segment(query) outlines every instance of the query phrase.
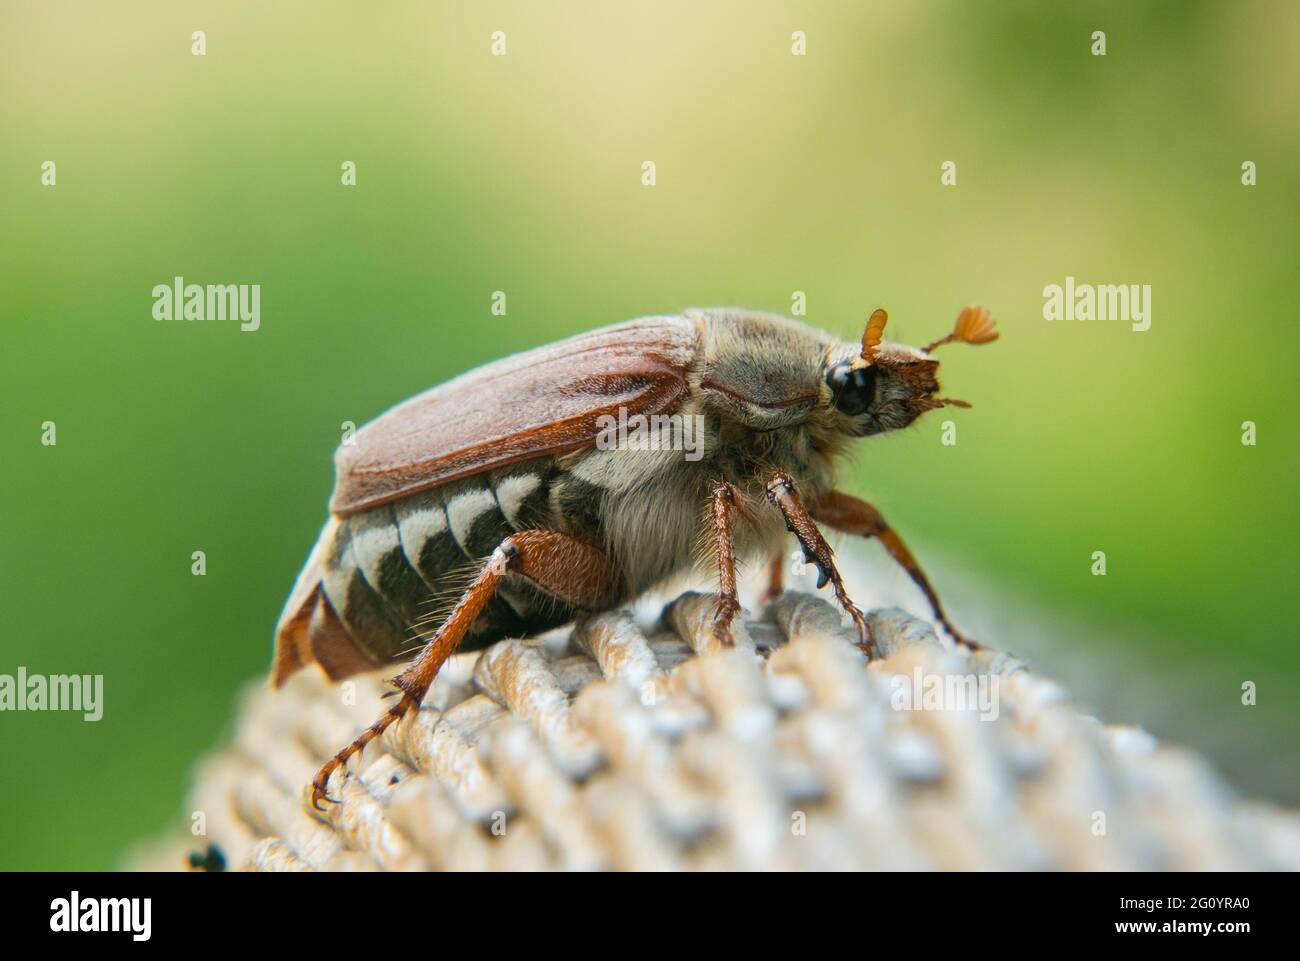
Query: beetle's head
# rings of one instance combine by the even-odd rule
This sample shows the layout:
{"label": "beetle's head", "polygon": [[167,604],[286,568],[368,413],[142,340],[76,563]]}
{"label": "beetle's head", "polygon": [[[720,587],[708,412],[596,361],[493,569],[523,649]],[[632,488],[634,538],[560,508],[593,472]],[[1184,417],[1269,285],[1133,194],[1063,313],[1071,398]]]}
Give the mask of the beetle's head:
{"label": "beetle's head", "polygon": [[986,308],[971,306],[960,313],[953,333],[920,349],[882,341],[888,314],[879,308],[869,318],[859,353],[856,347],[828,359],[825,380],[833,407],[845,418],[840,421],[846,431],[858,436],[872,435],[908,426],[926,411],[947,406],[970,407],[967,402],[935,396],[939,388],[937,373],[939,362],[930,356],[932,351],[949,342],[984,344],[997,339],[998,334]]}

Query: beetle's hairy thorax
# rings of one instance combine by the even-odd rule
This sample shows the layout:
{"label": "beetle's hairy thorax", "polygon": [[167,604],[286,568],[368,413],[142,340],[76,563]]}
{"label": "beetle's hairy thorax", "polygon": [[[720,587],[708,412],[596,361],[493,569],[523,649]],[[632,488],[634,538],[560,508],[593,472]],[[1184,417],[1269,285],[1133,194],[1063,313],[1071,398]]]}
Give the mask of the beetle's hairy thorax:
{"label": "beetle's hairy thorax", "polygon": [[694,568],[701,577],[716,578],[716,551],[710,507],[712,490],[720,483],[731,483],[742,492],[741,516],[732,527],[736,554],[742,563],[780,550],[786,531],[783,517],[766,499],[766,486],[778,470],[788,473],[806,500],[833,488],[833,463],[849,438],[828,420],[821,374],[824,358],[835,342],[820,332],[781,317],[739,309],[687,310],[685,314],[700,331],[699,350],[688,373],[692,392],[671,414],[678,421],[693,421],[703,448],[690,451],[662,443],[655,449],[622,446],[608,450],[589,448],[559,459],[562,475],[552,494],[558,522],[570,525],[565,532],[591,539],[613,559],[624,580],[624,600]]}
{"label": "beetle's hairy thorax", "polygon": [[[703,449],[698,459],[688,459],[683,450],[588,450],[562,461],[562,473],[552,494],[558,522],[566,525],[565,533],[592,539],[610,555],[624,579],[624,600],[693,568],[702,576],[717,576],[710,506],[712,490],[721,482],[732,483],[742,494],[741,515],[733,529],[737,557],[743,562],[757,559],[780,549],[786,530],[782,516],[766,499],[766,485],[777,470],[788,472],[806,498],[833,487],[833,452],[817,442],[814,433],[799,427],[763,432],[703,414]],[[697,404],[683,407],[685,417],[700,414]]]}

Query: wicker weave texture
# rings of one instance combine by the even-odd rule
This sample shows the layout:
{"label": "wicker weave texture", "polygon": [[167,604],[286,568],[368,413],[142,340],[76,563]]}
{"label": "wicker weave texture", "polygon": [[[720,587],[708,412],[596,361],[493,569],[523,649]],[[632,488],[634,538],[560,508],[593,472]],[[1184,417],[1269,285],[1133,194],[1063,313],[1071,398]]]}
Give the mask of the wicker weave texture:
{"label": "wicker weave texture", "polygon": [[[792,592],[737,629],[735,648],[720,648],[709,630],[713,596],[688,592],[667,606],[659,623],[645,630],[626,611],[601,615],[536,641],[511,640],[449,662],[422,709],[389,730],[330,784],[336,803],[314,812],[307,785],[319,763],[377,716],[385,688],[380,674],[337,686],[306,670],[277,693],[259,685],[246,694],[234,742],[202,763],[190,804],[206,824],[206,837],[173,836],[138,859],[137,866],[181,868],[189,851],[215,843],[231,867],[265,870],[771,869],[1247,869],[1300,867],[1300,822],[1295,815],[1241,800],[1195,754],[1158,744],[1141,730],[1105,726],[1078,711],[1062,688],[998,651],[954,649],[925,623],[892,608],[871,613],[878,654],[868,664],[834,609],[818,598]],[[953,696],[978,690],[992,698],[955,704]]]}

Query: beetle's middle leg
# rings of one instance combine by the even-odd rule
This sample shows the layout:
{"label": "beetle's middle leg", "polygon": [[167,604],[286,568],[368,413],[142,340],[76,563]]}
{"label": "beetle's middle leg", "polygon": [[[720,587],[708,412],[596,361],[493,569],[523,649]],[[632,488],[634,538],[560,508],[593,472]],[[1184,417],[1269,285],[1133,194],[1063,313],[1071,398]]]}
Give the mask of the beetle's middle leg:
{"label": "beetle's middle leg", "polygon": [[734,643],[731,630],[732,622],[741,609],[737,586],[733,530],[735,517],[741,510],[741,495],[736,486],[728,482],[721,482],[714,487],[711,494],[710,507],[719,574],[719,594],[713,625],[713,633],[720,643],[730,646]]}
{"label": "beetle's middle leg", "polygon": [[518,574],[574,608],[599,611],[617,598],[619,579],[611,560],[599,549],[558,532],[532,530],[513,533],[500,544],[446,619],[409,667],[392,681],[401,693],[401,698],[359,737],[324,764],[312,781],[312,804],[319,809],[321,800],[332,800],[326,792],[330,775],[391,725],[422,702],[443,663],[455,651],[506,575]]}
{"label": "beetle's middle leg", "polygon": [[783,514],[789,531],[795,534],[803,550],[807,562],[815,564],[819,570],[818,589],[829,581],[838,602],[853,621],[859,632],[859,646],[870,658],[873,639],[871,629],[862,612],[847,595],[842,578],[834,563],[833,552],[802,503],[789,475],[779,470],[767,484],[768,498]]}

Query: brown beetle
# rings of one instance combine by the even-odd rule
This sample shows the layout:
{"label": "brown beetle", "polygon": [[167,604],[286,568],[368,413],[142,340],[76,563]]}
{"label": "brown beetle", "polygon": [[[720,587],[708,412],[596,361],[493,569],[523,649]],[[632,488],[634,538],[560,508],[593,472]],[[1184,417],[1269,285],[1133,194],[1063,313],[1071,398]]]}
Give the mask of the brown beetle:
{"label": "brown beetle", "polygon": [[[393,682],[402,695],[373,725],[322,767],[313,782],[313,804],[325,799],[329,776],[388,726],[421,703],[442,664],[454,651],[561,626],[581,612],[610,609],[692,566],[701,534],[714,546],[720,586],[715,628],[725,642],[737,611],[736,556],[772,557],[772,592],[779,591],[783,536],[791,531],[858,629],[864,651],[872,645],[867,621],[848,596],[817,521],[843,532],[877,538],[924,592],[938,621],[961,643],[976,646],[954,629],[915,557],[872,505],[833,489],[834,460],[854,439],[904,427],[928,410],[963,402],[939,398],[933,350],[946,342],[988,343],[998,336],[986,309],[963,309],[953,333],[923,349],[882,342],[886,312],[873,312],[859,347],[789,319],[738,309],[689,310],[680,316],[643,318],[581,335],[486,365],[400,404],[364,427],[336,453],[337,478],[328,521],[289,598],[278,626],[273,681],[278,685],[304,664],[315,662],[334,680],[389,663],[417,645],[424,649]],[[448,614],[431,611],[431,601],[452,591],[460,597]]]}

